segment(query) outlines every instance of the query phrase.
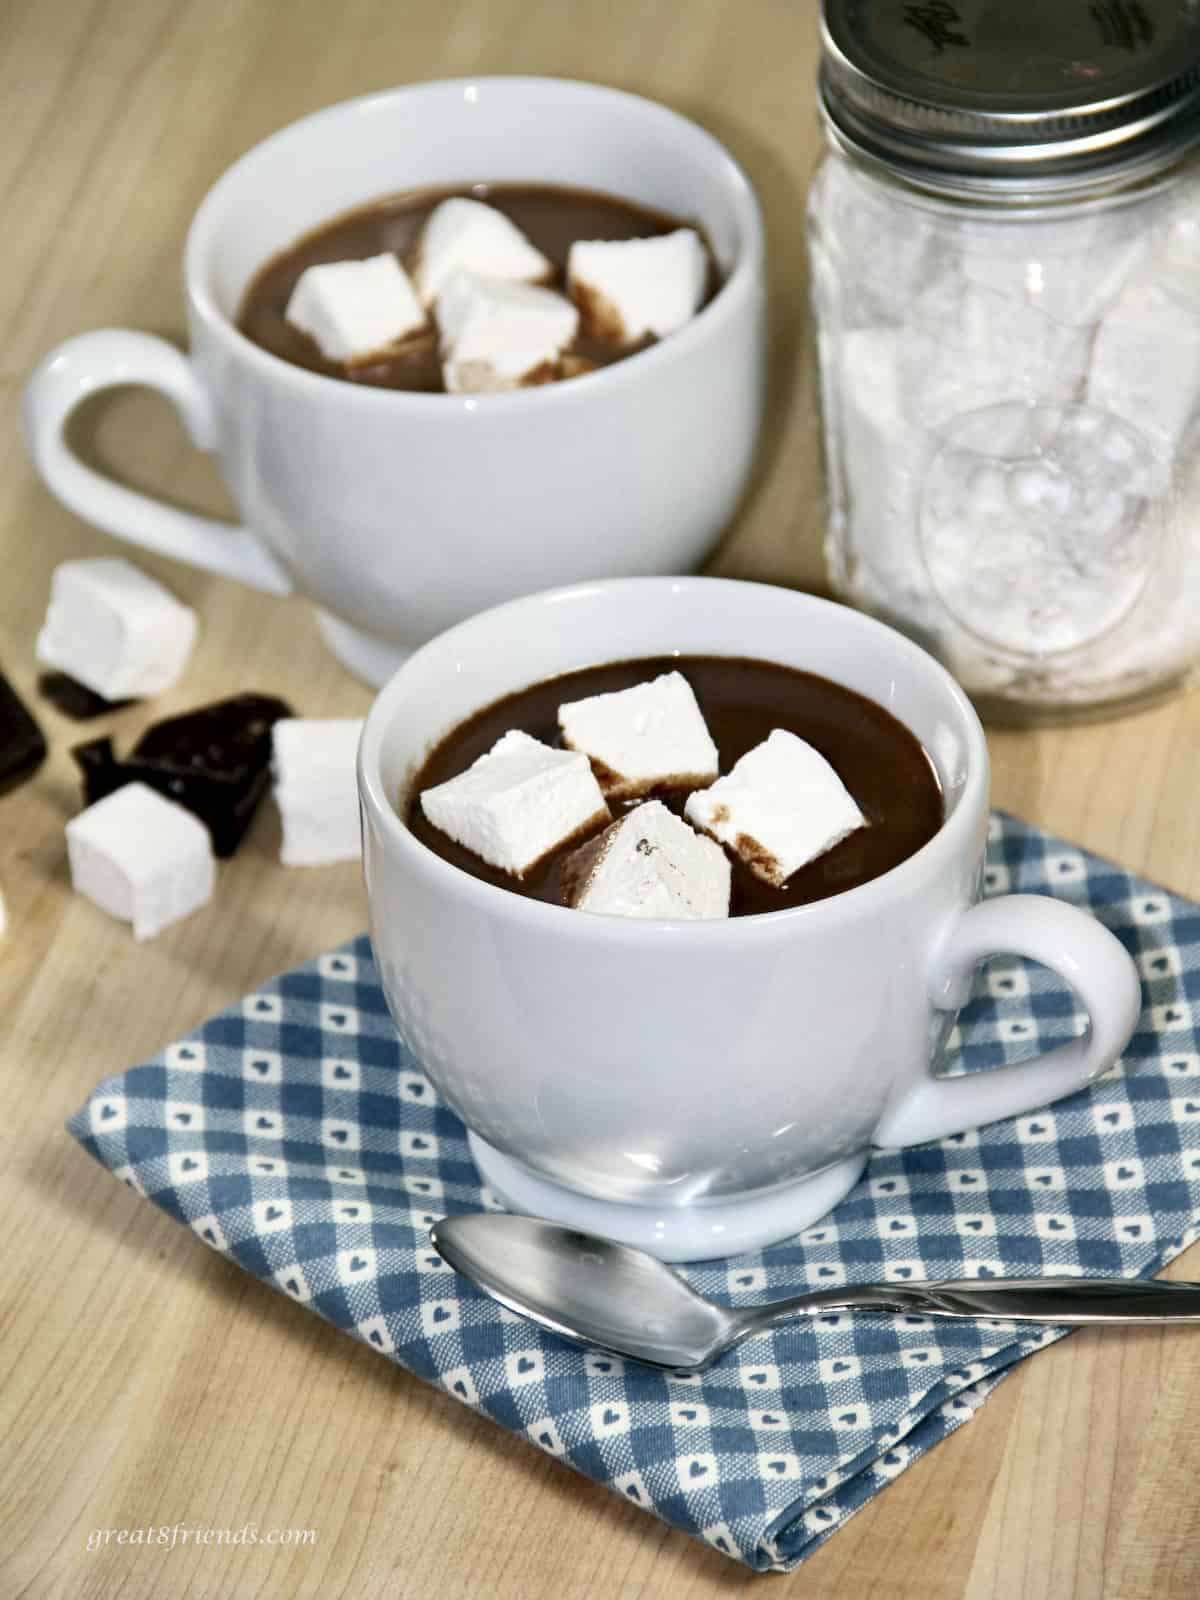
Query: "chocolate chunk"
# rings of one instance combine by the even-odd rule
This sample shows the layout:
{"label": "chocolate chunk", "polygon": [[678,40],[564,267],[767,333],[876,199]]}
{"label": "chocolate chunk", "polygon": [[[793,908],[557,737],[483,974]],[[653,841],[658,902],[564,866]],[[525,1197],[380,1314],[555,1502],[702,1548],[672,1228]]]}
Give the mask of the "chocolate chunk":
{"label": "chocolate chunk", "polygon": [[187,808],[210,828],[215,855],[226,858],[237,849],[270,782],[271,728],[278,719],[295,715],[284,701],[271,697],[245,693],[152,725],[124,760],[116,757],[111,739],[103,738],[75,747],[72,753],[83,774],[85,800],[88,805],[130,782],[140,781]]}
{"label": "chocolate chunk", "polygon": [[43,673],[37,680],[38,691],[64,714],[76,721],[90,720],[109,712],[122,709],[136,702],[132,699],[108,700],[64,672]]}
{"label": "chocolate chunk", "polygon": [[48,754],[45,740],[37,724],[6,678],[0,673],[0,795],[18,786],[32,776]]}

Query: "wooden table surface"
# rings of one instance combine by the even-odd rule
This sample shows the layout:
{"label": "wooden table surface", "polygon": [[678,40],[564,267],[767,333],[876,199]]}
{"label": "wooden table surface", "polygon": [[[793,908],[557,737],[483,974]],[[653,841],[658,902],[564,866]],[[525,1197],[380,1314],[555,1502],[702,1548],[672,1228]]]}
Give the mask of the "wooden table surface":
{"label": "wooden table surface", "polygon": [[[656,97],[696,118],[729,144],[759,187],[768,218],[774,315],[773,403],[757,486],[713,566],[720,572],[812,586],[820,582],[820,480],[805,366],[803,191],[819,149],[813,102],[816,0],[319,0],[5,0],[0,7],[0,186],[6,223],[0,263],[0,663],[36,707],[54,749],[36,780],[0,801],[0,875],[11,918],[0,970],[0,1597],[413,1597],[485,1594],[498,1600],[713,1596],[780,1582],[789,1596],[1161,1600],[1200,1591],[1200,1339],[1185,1331],[1082,1333],[1025,1363],[970,1424],[903,1475],[792,1577],[762,1581],[593,1486],[295,1308],[210,1252],[86,1158],[62,1128],[98,1078],[145,1056],[265,978],[360,930],[366,919],[356,867],[288,871],[277,865],[278,822],[267,805],[206,909],[144,946],[69,890],[62,826],[79,803],[67,748],[82,732],[35,698],[33,645],[55,563],[119,548],[60,508],[33,478],[17,430],[20,385],[37,358],[60,339],[99,325],[132,325],[183,339],[178,257],[190,213],[223,167],[273,129],[319,106],[395,82],[512,70],[599,79]],[[1183,892],[1200,893],[1200,696],[1085,729],[992,735],[997,802]],[[308,608],[137,555],[201,615],[202,637],[183,685],[114,722],[125,736],[163,714],[247,687],[284,694],[308,715],[360,715],[370,696],[321,649]],[[118,476],[204,510],[229,510],[213,463],[189,450],[164,401],[127,391],[92,403],[73,428],[77,447]],[[86,1548],[92,1530],[172,1525],[316,1530],[306,1547]],[[1195,1250],[1174,1271],[1200,1277]]]}

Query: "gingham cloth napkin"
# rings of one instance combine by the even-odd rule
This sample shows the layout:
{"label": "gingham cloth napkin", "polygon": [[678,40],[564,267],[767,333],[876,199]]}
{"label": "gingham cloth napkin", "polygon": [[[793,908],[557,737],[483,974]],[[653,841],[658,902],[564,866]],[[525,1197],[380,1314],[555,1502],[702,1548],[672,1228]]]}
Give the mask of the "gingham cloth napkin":
{"label": "gingham cloth napkin", "polygon": [[[115,1175],[253,1274],[406,1368],[673,1525],[760,1571],[791,1569],[921,1454],[967,1420],[1014,1363],[1065,1334],[1061,1330],[845,1313],[793,1321],[744,1343],[703,1376],[662,1375],[566,1345],[500,1308],[443,1265],[426,1236],[439,1215],[496,1204],[480,1187],[460,1125],[394,1036],[365,936],[269,983],[148,1062],[102,1082],[69,1129]],[[1143,979],[1146,1008],[1121,1065],[1100,1083],[1049,1110],[906,1151],[878,1153],[851,1196],[801,1236],[760,1253],[686,1269],[696,1287],[738,1305],[848,1281],[1014,1274],[1150,1275],[1200,1234],[1200,1045],[1192,1001],[1200,992],[1200,908],[1010,817],[992,822],[987,890],[1046,892],[1092,909],[1134,953]],[[1002,1064],[1070,1037],[1082,1024],[1071,998],[1043,969],[992,962],[958,1028],[965,1070]]]}

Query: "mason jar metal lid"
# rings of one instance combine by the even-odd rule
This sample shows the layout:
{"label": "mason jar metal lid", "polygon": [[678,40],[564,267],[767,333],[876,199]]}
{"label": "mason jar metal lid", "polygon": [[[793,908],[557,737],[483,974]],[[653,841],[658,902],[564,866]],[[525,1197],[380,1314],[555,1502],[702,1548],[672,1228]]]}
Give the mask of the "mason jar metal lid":
{"label": "mason jar metal lid", "polygon": [[1200,0],[940,0],[823,0],[820,101],[830,134],[837,142],[908,180],[935,191],[981,197],[1051,196],[1151,175],[1200,141]]}

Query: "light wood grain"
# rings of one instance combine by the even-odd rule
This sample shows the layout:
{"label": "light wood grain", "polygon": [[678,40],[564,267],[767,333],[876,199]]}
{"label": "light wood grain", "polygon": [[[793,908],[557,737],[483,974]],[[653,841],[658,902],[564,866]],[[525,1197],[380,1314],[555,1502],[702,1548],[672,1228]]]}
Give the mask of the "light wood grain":
{"label": "light wood grain", "polygon": [[[0,948],[0,1586],[2,1599],[321,1596],[598,1600],[742,1594],[758,1581],[410,1379],[221,1261],[84,1157],[61,1127],[100,1076],[141,1058],[266,977],[361,929],[365,907],[356,869],[281,870],[276,819],[265,809],[207,909],[144,947],[68,891],[62,825],[78,803],[68,749],[81,730],[38,704],[54,753],[36,781],[0,802],[0,870],[14,931]],[[58,339],[97,325],[132,325],[182,338],[178,258],[188,218],[208,185],[235,156],[274,128],[322,104],[401,81],[474,72],[525,71],[595,78],[652,95],[697,118],[731,146],[761,191],[769,224],[774,327],[771,417],[754,491],[714,565],[720,572],[819,586],[821,512],[804,309],[803,191],[819,149],[813,102],[815,0],[342,0],[9,0],[0,10],[0,189],[6,221],[0,280],[0,663],[33,701],[33,640],[55,562],[115,548],[52,502],[27,467],[16,427],[20,385],[35,360]],[[1076,1336],[1022,1366],[973,1421],[888,1489],[783,1585],[798,1600],[856,1597],[993,1600],[1182,1600],[1200,1591],[1200,1531],[1194,1486],[1200,1467],[1200,1338],[1166,1331]],[[1191,696],[1131,719],[1076,730],[993,734],[996,801],[1185,892],[1200,893],[1200,699]],[[308,714],[360,714],[369,696],[323,652],[303,604],[264,598],[166,562],[137,558],[202,614],[203,637],[184,685],[148,709],[121,716],[122,736],[154,717],[246,686],[284,693]],[[92,403],[73,429],[77,446],[125,479],[218,514],[229,506],[211,462],[189,450],[163,402],[130,392]],[[315,1529],[310,1548],[85,1548],[91,1529],[173,1524]],[[1175,1271],[1200,1275],[1195,1251]]]}

